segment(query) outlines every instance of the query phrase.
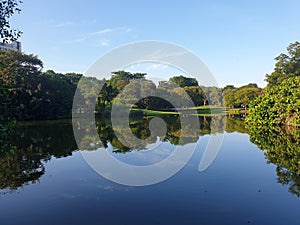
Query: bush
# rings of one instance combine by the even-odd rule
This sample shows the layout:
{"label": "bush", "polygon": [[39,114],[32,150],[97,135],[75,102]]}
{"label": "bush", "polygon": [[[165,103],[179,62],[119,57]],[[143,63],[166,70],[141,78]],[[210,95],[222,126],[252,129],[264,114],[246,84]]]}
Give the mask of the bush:
{"label": "bush", "polygon": [[300,77],[294,77],[285,80],[279,85],[266,89],[264,94],[260,96],[252,102],[249,107],[248,116],[246,119],[247,125],[260,126],[272,126],[285,125],[300,126],[300,114],[299,116],[300,108]]}

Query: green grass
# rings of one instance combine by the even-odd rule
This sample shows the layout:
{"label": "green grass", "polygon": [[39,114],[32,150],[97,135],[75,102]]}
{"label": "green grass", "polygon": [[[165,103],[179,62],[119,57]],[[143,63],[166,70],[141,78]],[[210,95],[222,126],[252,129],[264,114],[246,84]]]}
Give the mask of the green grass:
{"label": "green grass", "polygon": [[144,115],[151,116],[166,115],[179,115],[179,113],[178,112],[168,111],[158,111],[154,110],[140,109],[131,109],[131,111],[139,112],[143,112]]}
{"label": "green grass", "polygon": [[[238,109],[229,109],[225,107],[211,106],[198,106],[198,107],[179,109],[185,112],[187,113],[185,114],[196,116],[212,116],[217,115],[236,114],[240,114],[240,110]],[[137,109],[135,108],[130,110],[137,112],[141,112],[144,114],[142,115],[150,116],[177,115],[181,114],[179,113],[181,112],[167,111],[152,110],[142,109]],[[197,114],[195,114],[195,109],[197,112]],[[190,113],[188,112],[191,111]]]}

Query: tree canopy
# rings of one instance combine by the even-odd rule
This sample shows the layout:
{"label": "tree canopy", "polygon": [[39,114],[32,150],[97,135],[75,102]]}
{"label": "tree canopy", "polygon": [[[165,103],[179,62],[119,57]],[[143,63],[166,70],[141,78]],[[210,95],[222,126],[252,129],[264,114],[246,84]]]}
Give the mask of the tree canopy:
{"label": "tree canopy", "polygon": [[290,78],[283,81],[280,85],[269,88],[265,90],[264,94],[260,96],[250,104],[249,114],[246,120],[249,125],[258,126],[270,126],[287,125],[300,126],[300,76],[295,78]]}
{"label": "tree canopy", "polygon": [[250,102],[257,98],[262,93],[262,89],[257,86],[258,85],[254,83],[250,83],[248,84],[237,88],[232,85],[228,85],[224,88],[223,89],[223,93],[225,104],[228,107],[234,107],[239,108],[246,107],[246,108],[249,106]]}
{"label": "tree canopy", "polygon": [[49,70],[42,73],[43,63],[36,55],[30,55],[15,51],[0,51],[0,77],[1,97],[4,104],[1,104],[0,109],[5,115],[6,119],[29,120],[54,119],[70,117],[74,94],[77,87],[77,84],[82,75],[71,73],[65,75]]}
{"label": "tree canopy", "polygon": [[22,32],[15,29],[12,29],[10,24],[9,20],[12,15],[16,13],[18,13],[22,10],[19,8],[19,4],[22,3],[21,1],[17,0],[0,0],[0,37],[4,40],[9,40],[14,41],[18,39],[21,36]]}
{"label": "tree canopy", "polygon": [[174,83],[180,86],[180,87],[197,86],[198,86],[198,83],[196,79],[194,78],[185,77],[181,75],[179,76],[175,76],[169,79],[169,83]]}
{"label": "tree canopy", "polygon": [[289,54],[281,54],[275,59],[277,60],[274,71],[272,74],[266,76],[266,80],[268,83],[267,87],[264,91],[264,94],[255,99],[250,105],[249,114],[246,121],[251,126],[280,126],[285,125],[300,126],[300,42],[296,42],[289,45],[287,49]]}
{"label": "tree canopy", "polygon": [[268,83],[267,88],[270,88],[277,85],[280,85],[285,79],[300,76],[300,44],[297,40],[296,42],[290,44],[287,48],[287,54],[283,53],[276,57],[275,59],[276,61],[274,70],[271,74],[267,74],[266,76],[266,80]]}

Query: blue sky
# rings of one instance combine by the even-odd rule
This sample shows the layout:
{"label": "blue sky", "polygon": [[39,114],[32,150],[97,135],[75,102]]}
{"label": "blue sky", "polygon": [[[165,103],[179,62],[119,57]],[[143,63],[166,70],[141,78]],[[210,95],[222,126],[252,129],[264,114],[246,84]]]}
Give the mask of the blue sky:
{"label": "blue sky", "polygon": [[296,0],[276,1],[262,1],[255,0],[249,1],[231,0],[201,1],[165,1],[161,0],[143,1],[126,1],[74,0],[70,1],[62,0],[25,0],[21,5],[22,11],[20,15],[15,15],[12,19],[12,25],[24,32],[21,38],[23,52],[36,54],[43,60],[45,69],[52,69],[58,72],[79,72],[83,73],[101,56],[117,46],[136,41],[149,40],[156,40],[167,41],[184,47],[195,53],[209,68],[220,85],[233,84],[238,86],[252,82],[256,82],[261,86],[265,86],[264,78],[266,73],[272,72],[274,65],[274,57],[285,50],[289,43],[299,40],[300,1]]}

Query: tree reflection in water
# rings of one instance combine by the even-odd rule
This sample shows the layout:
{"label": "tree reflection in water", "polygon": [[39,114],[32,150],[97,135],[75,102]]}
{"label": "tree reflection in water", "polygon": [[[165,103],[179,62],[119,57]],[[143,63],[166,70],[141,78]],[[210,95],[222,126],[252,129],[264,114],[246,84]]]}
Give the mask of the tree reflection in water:
{"label": "tree reflection in water", "polygon": [[71,123],[64,121],[58,121],[60,123],[50,122],[18,124],[10,138],[7,142],[10,147],[10,151],[2,152],[0,156],[0,189],[9,189],[14,190],[27,184],[37,182],[45,172],[44,164],[52,158],[50,157],[65,157],[73,154],[71,152],[77,149],[76,143],[73,134]]}
{"label": "tree reflection in water", "polygon": [[[41,176],[45,175],[45,163],[53,158],[66,157],[72,155],[72,152],[78,149],[73,133],[72,125],[71,121],[47,122],[23,124],[18,124],[14,132],[6,146],[11,146],[11,150],[0,153],[0,189],[10,190],[14,190],[27,184],[38,182]],[[269,163],[273,163],[277,165],[277,170],[278,182],[284,185],[289,185],[290,192],[300,197],[300,131],[295,129],[291,130],[278,129],[278,130],[249,128],[250,140],[260,148],[264,150]],[[197,142],[198,138],[205,135],[225,132],[229,133],[233,132],[246,133],[248,132],[244,125],[243,118],[230,116],[204,117],[199,117],[200,127],[197,131],[197,139],[193,132],[185,134],[185,138],[181,136],[181,126],[179,117],[162,117],[167,125],[167,130],[166,135],[162,136],[160,141],[169,142],[174,145],[183,145]],[[89,130],[84,130],[83,146],[79,146],[79,149],[93,150],[99,147],[108,147],[109,143],[112,146],[115,153],[126,153],[134,150],[124,145],[118,140],[111,126],[110,120],[97,120],[96,124],[101,143],[97,143],[96,139],[89,135]],[[130,121],[130,127],[133,134],[138,138],[144,140],[150,136],[149,123],[152,118],[142,118]],[[144,150],[148,144],[156,143],[157,139],[153,138],[139,144],[135,150]],[[120,132],[126,138],[128,134],[124,133],[122,127],[116,127],[115,132]],[[186,129],[193,130],[197,128],[192,125]],[[180,136],[182,142],[179,143]]]}
{"label": "tree reflection in water", "polygon": [[[73,133],[72,125],[71,121],[55,121],[45,122],[41,122],[19,123],[10,138],[5,140],[7,143],[6,147],[10,145],[10,150],[2,151],[0,155],[0,189],[15,190],[27,184],[38,182],[41,176],[45,175],[45,163],[53,158],[66,157],[72,155],[72,152],[78,149]],[[169,142],[174,145],[181,145],[197,142],[199,136],[201,136],[212,133],[223,132],[225,127],[232,132],[242,128],[237,128],[243,125],[243,121],[234,118],[216,117],[199,117],[200,125],[200,130],[190,125],[187,129],[191,130],[191,134],[187,133],[185,137],[181,137],[181,126],[179,118],[174,116],[163,118],[167,124],[167,134],[160,140],[164,142]],[[84,130],[85,134],[80,149],[84,149],[91,150],[100,147],[106,147],[111,144],[115,153],[124,153],[134,150],[125,146],[118,140],[111,126],[110,120],[97,120],[96,124],[101,143],[97,143],[96,138],[89,135],[89,129]],[[130,127],[133,134],[138,138],[144,140],[150,136],[149,123],[152,118],[141,118],[130,121]],[[141,143],[136,150],[142,150],[146,148],[147,144],[155,143],[157,139],[153,138]],[[127,134],[123,132],[122,127],[116,127],[115,132],[121,132],[125,139]],[[194,134],[195,128],[198,133],[196,138]],[[182,142],[179,143],[180,136]]]}
{"label": "tree reflection in water", "polygon": [[299,197],[300,195],[300,130],[295,128],[287,127],[280,128],[274,129],[268,127],[262,127],[258,128],[250,127],[249,129],[250,141],[257,145],[260,149],[265,150],[265,155],[268,163],[272,163],[276,165],[277,181],[283,185],[289,185],[289,191]]}
{"label": "tree reflection in water", "polygon": [[[244,120],[239,117],[228,116],[202,117],[198,117],[200,126],[200,130],[194,123],[188,123],[184,128],[186,131],[184,137],[181,132],[182,129],[179,116],[165,116],[161,117],[167,125],[167,130],[166,134],[160,136],[160,140],[164,142],[169,142],[174,145],[184,145],[190,143],[196,143],[200,136],[211,134],[222,133],[225,131],[229,133],[234,132],[246,133],[247,131],[244,125]],[[150,136],[149,124],[152,118],[150,117],[146,117],[139,120],[131,120],[129,125],[131,129],[129,130],[139,139],[148,141],[141,141],[138,146],[134,149],[128,147],[119,141],[117,136],[122,134],[122,138],[130,142],[130,138],[132,138],[131,133],[126,133],[126,129],[123,128],[129,126],[120,122],[120,126],[112,128],[111,122],[108,120],[97,120],[96,123],[97,131],[101,141],[101,143],[97,142],[98,137],[90,136],[90,129],[86,129],[80,144],[80,149],[94,150],[100,147],[108,148],[108,143],[110,143],[116,153],[125,153],[134,150],[144,150],[148,144],[152,144],[156,142],[157,138],[148,139]]]}

